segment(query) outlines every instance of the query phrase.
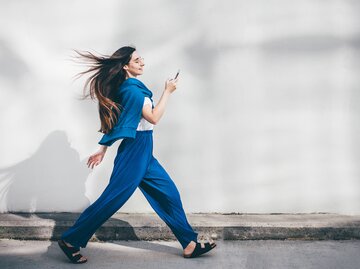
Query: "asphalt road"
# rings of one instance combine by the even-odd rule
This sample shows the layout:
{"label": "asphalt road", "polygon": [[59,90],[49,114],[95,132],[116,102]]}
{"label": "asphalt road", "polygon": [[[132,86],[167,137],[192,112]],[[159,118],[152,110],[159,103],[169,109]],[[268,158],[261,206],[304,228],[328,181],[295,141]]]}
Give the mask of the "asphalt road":
{"label": "asphalt road", "polygon": [[360,262],[360,240],[330,241],[282,241],[278,240],[236,241],[218,241],[215,249],[209,253],[195,259],[186,259],[182,257],[182,249],[178,241],[115,241],[103,243],[99,242],[89,242],[86,248],[80,251],[88,258],[88,263],[77,265],[69,263],[66,257],[62,252],[55,241],[25,241],[2,239],[0,243],[0,269],[53,268],[71,268],[78,267],[99,269],[104,268],[124,268],[128,269],[139,268],[173,269],[180,268],[252,268],[256,269],[265,268],[287,269],[292,268],[307,268],[345,269],[349,268],[358,269]]}

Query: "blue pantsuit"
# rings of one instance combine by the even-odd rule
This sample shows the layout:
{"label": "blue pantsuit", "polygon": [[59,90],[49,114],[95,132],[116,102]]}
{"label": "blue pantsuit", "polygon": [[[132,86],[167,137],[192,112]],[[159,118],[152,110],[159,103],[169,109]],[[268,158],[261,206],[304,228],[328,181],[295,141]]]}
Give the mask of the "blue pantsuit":
{"label": "blue pantsuit", "polygon": [[173,181],[164,169],[153,155],[153,130],[147,130],[145,131],[136,131],[136,135],[135,139],[131,139],[125,138],[118,147],[117,154],[114,161],[114,167],[108,185],[98,199],[92,204],[80,215],[75,224],[62,234],[61,238],[76,247],[86,247],[87,243],[91,237],[100,226],[115,213],[116,213],[135,191],[138,186],[152,207],[159,216],[169,227],[184,248],[192,241],[197,242],[198,233],[194,231],[188,222],[183,208],[179,193]]}

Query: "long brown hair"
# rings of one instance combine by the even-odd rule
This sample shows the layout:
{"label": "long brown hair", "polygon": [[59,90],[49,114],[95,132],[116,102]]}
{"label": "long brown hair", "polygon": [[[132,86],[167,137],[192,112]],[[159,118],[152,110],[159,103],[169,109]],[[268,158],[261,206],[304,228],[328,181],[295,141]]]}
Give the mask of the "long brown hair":
{"label": "long brown hair", "polygon": [[88,51],[81,52],[76,50],[73,50],[78,54],[77,58],[83,59],[90,66],[89,69],[79,73],[76,75],[79,77],[85,74],[95,72],[86,80],[83,91],[83,100],[90,96],[92,100],[98,99],[98,107],[101,124],[99,132],[108,133],[116,123],[122,108],[120,104],[116,102],[115,98],[117,89],[126,78],[126,73],[123,67],[130,62],[132,54],[136,49],[134,46],[124,46],[119,49],[110,56],[103,55],[97,56]]}

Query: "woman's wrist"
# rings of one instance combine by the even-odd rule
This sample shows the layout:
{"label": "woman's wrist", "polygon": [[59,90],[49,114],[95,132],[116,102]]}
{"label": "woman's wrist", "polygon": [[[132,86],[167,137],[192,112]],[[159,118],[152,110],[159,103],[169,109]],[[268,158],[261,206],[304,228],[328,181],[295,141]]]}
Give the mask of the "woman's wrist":
{"label": "woman's wrist", "polygon": [[164,94],[168,95],[172,94],[171,93],[170,89],[166,88],[164,90]]}
{"label": "woman's wrist", "polygon": [[103,145],[101,145],[100,150],[100,151],[105,153],[107,149],[107,146]]}

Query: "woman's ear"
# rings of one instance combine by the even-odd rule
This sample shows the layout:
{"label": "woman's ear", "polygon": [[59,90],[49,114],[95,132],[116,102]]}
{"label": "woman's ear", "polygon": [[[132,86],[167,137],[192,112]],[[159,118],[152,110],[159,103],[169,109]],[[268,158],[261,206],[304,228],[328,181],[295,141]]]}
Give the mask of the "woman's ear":
{"label": "woman's ear", "polygon": [[127,70],[129,68],[127,67],[129,66],[125,65],[124,64],[123,69]]}

